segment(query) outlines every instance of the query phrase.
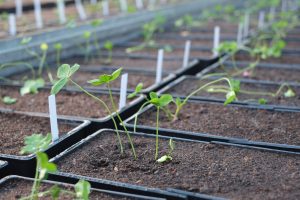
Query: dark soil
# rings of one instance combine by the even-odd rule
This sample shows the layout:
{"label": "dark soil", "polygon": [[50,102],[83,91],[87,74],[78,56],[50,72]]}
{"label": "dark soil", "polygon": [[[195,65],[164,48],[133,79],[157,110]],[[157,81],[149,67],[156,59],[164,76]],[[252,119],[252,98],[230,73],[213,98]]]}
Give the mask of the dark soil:
{"label": "dark soil", "polygon": [[[11,179],[13,180],[9,180],[4,183],[0,185],[0,191],[1,193],[0,200],[16,200],[30,195],[33,183],[34,182],[20,179]],[[128,199],[130,198],[126,198],[118,197],[110,195],[95,191],[92,191],[90,195],[90,199],[112,200],[119,199]],[[46,191],[51,188],[54,184],[48,184],[43,183],[41,187],[41,192]],[[74,199],[74,197],[70,195],[65,194],[61,194],[59,198],[59,199],[70,200]],[[58,186],[61,188],[65,190],[67,190],[71,192],[74,192],[74,188],[70,186]],[[41,200],[52,200],[52,198],[48,196],[46,197],[38,198]]]}
{"label": "dark soil", "polygon": [[[300,116],[300,113],[294,112],[278,112],[259,109],[260,110],[240,107],[231,105],[225,106],[221,104],[203,103],[196,103],[188,102],[183,108],[179,115],[179,119],[174,122],[170,122],[166,117],[164,113],[161,113],[160,120],[160,127],[177,130],[182,130],[224,136],[248,139],[248,140],[269,142],[276,143],[300,145],[300,124],[298,120]],[[139,117],[138,124],[154,127],[156,126],[156,112],[153,108],[144,113]],[[173,104],[170,109],[174,112],[175,106]]]}
{"label": "dark soil", "polygon": [[[284,92],[286,92],[288,88],[284,88],[278,97],[273,97],[269,95],[259,95],[247,94],[240,92],[237,96],[239,101],[251,102],[258,103],[259,98],[263,98],[267,100],[267,104],[283,105],[288,106],[295,106],[300,107],[300,87],[291,87],[297,96],[288,98],[284,96]],[[199,80],[195,79],[186,79],[167,91],[165,92],[173,95],[182,96],[186,96],[197,89],[201,87],[210,81]],[[280,86],[276,85],[259,84],[251,83],[246,83],[242,82],[240,86],[240,91],[253,92],[276,93]],[[221,93],[208,93],[205,89],[193,96],[214,98],[221,99],[225,101],[225,95],[227,94]],[[228,83],[224,81],[213,85],[222,85],[228,87]]]}
{"label": "dark soil", "polygon": [[[300,74],[300,68],[298,69],[288,69],[280,68],[262,67],[258,65],[253,72],[253,73],[244,74],[240,74],[234,77],[258,80],[264,80],[278,82],[299,82],[300,80],[299,78]],[[206,74],[215,73],[223,73],[225,72],[229,74],[233,74],[237,71],[232,69],[234,68],[228,66],[228,67],[225,68],[225,70],[221,67],[218,68]],[[243,68],[238,67],[241,69]]]}
{"label": "dark soil", "polygon": [[[97,118],[101,118],[109,115],[105,108],[101,104],[85,94],[80,92],[61,92],[56,95],[57,111],[58,115],[66,115],[84,117]],[[5,108],[11,109],[19,111],[35,112],[48,113],[48,97],[50,94],[50,90],[40,90],[38,94],[32,95],[30,94],[22,96],[19,93],[19,89],[16,87],[1,87],[0,94],[1,97],[5,96],[9,96],[17,99],[16,103],[12,105],[7,105],[0,101],[0,107]],[[111,107],[109,102],[110,102],[108,95],[104,94],[105,95],[95,95],[99,97]],[[114,99],[117,105],[119,101],[119,96],[114,94]]]}
{"label": "dark soil", "polygon": [[[1,122],[0,131],[0,142],[1,144],[0,149],[0,153],[3,154],[20,155],[19,153],[21,149],[24,145],[24,141],[25,137],[34,134],[42,134],[46,135],[46,134],[51,132],[50,125],[50,119],[46,118],[26,116],[26,115],[15,114],[7,113],[0,113],[0,124]],[[62,123],[59,123],[59,128],[60,136],[72,130],[74,126]]]}
{"label": "dark soil", "polygon": [[[114,68],[118,67],[122,67],[125,69],[135,69],[155,71],[156,70],[157,60],[155,59],[142,59],[144,58],[138,59],[126,58],[121,58],[113,57],[112,62],[113,63],[106,64],[104,63],[106,59],[106,57],[92,59],[87,63],[84,62],[83,58],[77,57],[79,58],[73,58],[69,60],[66,60],[62,63],[73,63],[71,64],[77,63],[81,65],[86,66],[98,68],[103,67],[110,67]],[[163,66],[166,71],[174,71],[182,67],[182,66],[181,62],[179,65],[178,60],[169,61],[171,60],[168,60],[164,61],[164,66]]]}
{"label": "dark soil", "polygon": [[[219,145],[175,141],[175,149],[172,155],[173,159],[170,163],[159,164],[154,161],[155,145],[155,140],[139,136],[134,136],[133,138],[137,153],[138,159],[134,160],[129,149],[126,149],[125,153],[122,157],[116,145],[117,143],[116,137],[112,137],[112,132],[105,132],[97,136],[70,154],[62,158],[56,162],[61,171],[94,177],[158,188],[174,188],[197,192],[234,199],[298,199],[300,195],[299,175],[300,157],[256,150]],[[168,141],[160,139],[160,152],[159,156],[164,155],[168,150]]]}

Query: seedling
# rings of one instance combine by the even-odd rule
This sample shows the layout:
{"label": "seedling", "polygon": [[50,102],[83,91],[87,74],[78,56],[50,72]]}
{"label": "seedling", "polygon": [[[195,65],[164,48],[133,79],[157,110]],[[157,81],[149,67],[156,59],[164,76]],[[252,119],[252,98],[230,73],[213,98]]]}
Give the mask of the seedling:
{"label": "seedling", "polygon": [[61,57],[62,45],[61,43],[56,43],[54,44],[54,48],[56,51],[56,59],[57,67],[59,67],[61,63],[60,64],[61,60],[60,62],[61,58],[60,60]]}
{"label": "seedling", "polygon": [[24,82],[24,86],[20,89],[20,93],[23,97],[26,94],[37,94],[39,89],[43,87],[44,87],[45,83],[44,79],[40,78],[36,79],[31,79],[27,80]]}
{"label": "seedling", "polygon": [[104,48],[108,51],[108,55],[106,61],[104,62],[108,64],[112,63],[112,55],[113,47],[114,47],[112,42],[110,41],[106,41],[104,44]]}
{"label": "seedling", "polygon": [[85,42],[85,56],[84,60],[86,64],[88,62],[91,50],[90,40],[91,38],[91,34],[93,34],[89,31],[85,31],[82,36],[84,38]]}
{"label": "seedling", "polygon": [[175,27],[178,28],[183,28],[188,30],[195,26],[195,25],[199,25],[199,23],[196,23],[191,15],[184,15],[184,16],[178,19],[174,22]]}
{"label": "seedling", "polygon": [[[139,114],[144,107],[148,105],[153,105],[155,106],[157,111],[156,116],[156,141],[155,160],[159,159],[158,158],[158,152],[159,146],[158,142],[159,132],[159,116],[160,110],[162,110],[168,113],[169,113],[169,110],[165,107],[167,106],[173,101],[173,97],[169,94],[163,94],[159,96],[155,92],[151,92],[149,95],[149,98],[146,98],[147,100],[140,108],[138,112],[136,113],[134,123],[134,132],[136,132],[137,118]],[[129,95],[128,94],[128,98],[132,98],[138,94],[141,90],[142,88],[142,84],[138,84],[138,85],[135,90],[135,92]]]}
{"label": "seedling", "polygon": [[[108,112],[114,124],[114,126],[116,130],[118,140],[120,148],[121,154],[123,154],[123,146],[119,132],[119,131],[116,120],[115,119],[112,112],[106,103],[102,100],[86,90],[74,81],[71,79],[72,75],[81,67],[77,64],[74,64],[71,68],[69,64],[64,64],[59,67],[57,73],[57,77],[60,79],[52,86],[51,93],[52,94],[56,94],[61,91],[61,90],[69,81],[73,84],[83,92],[87,95],[101,104]],[[111,103],[114,111],[117,117],[125,131],[129,140],[134,157],[135,158],[137,158],[134,146],[129,133],[120,116],[112,95],[111,87],[110,86],[111,82],[117,79],[120,75],[122,71],[122,67],[110,74],[105,74],[101,75],[96,79],[88,81],[88,83],[92,84],[94,86],[99,86],[104,84],[107,86],[109,93]]]}
{"label": "seedling", "polygon": [[18,101],[17,100],[16,98],[13,98],[9,96],[4,96],[2,99],[3,103],[9,105],[14,104]]}
{"label": "seedling", "polygon": [[173,159],[171,155],[175,148],[175,145],[173,140],[172,137],[169,141],[169,149],[170,149],[168,153],[157,160],[158,163],[162,163],[170,161]]}
{"label": "seedling", "polygon": [[48,190],[41,192],[40,191],[41,184],[43,180],[47,179],[48,173],[57,171],[57,166],[53,163],[49,161],[47,154],[43,152],[48,148],[51,142],[51,133],[44,136],[40,134],[34,134],[25,138],[25,145],[22,149],[20,153],[23,154],[36,154],[36,168],[34,182],[32,188],[31,194],[29,196],[21,198],[21,200],[37,200],[41,197],[50,196],[54,199],[58,199],[61,194],[66,194],[79,199],[87,200],[90,192],[90,183],[81,179],[75,186],[75,193],[60,188],[56,185],[52,187]]}

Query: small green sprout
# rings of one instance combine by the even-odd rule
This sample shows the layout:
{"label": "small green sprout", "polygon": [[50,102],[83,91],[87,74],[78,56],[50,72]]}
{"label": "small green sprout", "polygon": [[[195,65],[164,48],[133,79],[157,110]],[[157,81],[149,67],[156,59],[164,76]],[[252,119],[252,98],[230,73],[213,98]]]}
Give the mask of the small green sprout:
{"label": "small green sprout", "polygon": [[267,104],[267,100],[264,98],[260,98],[258,101],[259,104],[263,105]]}
{"label": "small green sprout", "polygon": [[108,56],[105,62],[105,63],[109,64],[112,63],[112,54],[113,48],[114,46],[112,42],[108,40],[108,42],[107,40],[104,44],[104,48],[108,51]]}
{"label": "small green sprout", "polygon": [[17,100],[16,98],[13,98],[9,96],[4,96],[2,99],[2,101],[3,103],[9,105],[14,104],[18,101]]}
{"label": "small green sprout", "polygon": [[43,87],[44,87],[45,83],[44,79],[40,78],[36,79],[30,79],[25,81],[24,86],[20,89],[20,93],[23,97],[26,94],[37,94],[39,89]]}
{"label": "small green sprout", "polygon": [[295,97],[296,95],[294,91],[290,88],[284,93],[284,97],[290,98],[291,97]]}
{"label": "small green sprout", "polygon": [[90,56],[91,50],[91,46],[90,41],[92,33],[90,31],[86,31],[82,34],[82,38],[86,39],[85,40],[85,63],[88,62]]}
{"label": "small green sprout", "polygon": [[59,67],[61,63],[61,60],[60,62],[62,47],[63,47],[61,43],[55,43],[54,46],[53,46],[56,51],[56,61],[57,67]]}
{"label": "small green sprout", "polygon": [[165,155],[158,159],[157,160],[158,163],[162,163],[170,161],[173,159],[171,155],[175,148],[175,145],[173,140],[172,137],[169,141],[169,147],[170,149],[168,153],[166,154],[168,155]]}

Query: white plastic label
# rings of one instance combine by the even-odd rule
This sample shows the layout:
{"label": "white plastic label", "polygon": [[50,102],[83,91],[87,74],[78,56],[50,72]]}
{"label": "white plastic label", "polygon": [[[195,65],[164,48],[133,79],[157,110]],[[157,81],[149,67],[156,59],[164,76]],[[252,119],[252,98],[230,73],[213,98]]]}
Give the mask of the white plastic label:
{"label": "white plastic label", "polygon": [[264,27],[265,16],[265,12],[264,11],[260,11],[259,13],[258,28],[261,29]]}
{"label": "white plastic label", "polygon": [[239,23],[237,35],[237,42],[238,46],[242,45],[243,39],[243,24],[241,23]]}
{"label": "white plastic label", "polygon": [[52,95],[48,97],[49,107],[50,123],[51,127],[52,141],[53,142],[54,142],[59,139],[59,135],[58,124],[57,117],[56,104],[56,100],[55,95]]}
{"label": "white plastic label", "polygon": [[78,13],[81,20],[85,20],[87,17],[81,1],[82,0],[75,0],[75,5]]}
{"label": "white plastic label", "polygon": [[65,5],[63,0],[57,0],[57,7],[59,18],[61,24],[64,24],[66,22],[65,9]]}
{"label": "white plastic label", "polygon": [[8,17],[9,23],[8,21],[9,25],[9,33],[11,36],[15,36],[17,32],[16,23],[16,18],[14,14],[9,14],[9,19]]}
{"label": "white plastic label", "polygon": [[121,81],[120,96],[119,108],[120,110],[126,106],[127,91],[128,77],[128,73],[124,74],[121,77]]}
{"label": "white plastic label", "polygon": [[218,53],[217,48],[219,47],[220,39],[220,27],[218,26],[217,25],[214,29],[214,41],[213,46],[214,44],[213,48],[214,49],[213,51],[213,55],[214,57],[218,56]]}
{"label": "white plastic label", "polygon": [[183,66],[181,67],[185,68],[187,67],[189,63],[189,59],[191,47],[191,41],[189,40],[187,42],[186,40],[185,46],[184,55],[183,62]]}
{"label": "white plastic label", "polygon": [[119,0],[120,4],[121,11],[123,12],[127,12],[128,9],[127,0]]}
{"label": "white plastic label", "polygon": [[137,9],[143,9],[144,5],[143,4],[143,0],[136,0],[135,3],[136,1],[136,5]]}
{"label": "white plastic label", "polygon": [[16,12],[16,16],[18,17],[22,16],[23,12],[23,9],[22,0],[15,0]]}
{"label": "white plastic label", "polygon": [[43,28],[43,23],[41,9],[41,5],[40,0],[34,0],[34,10],[36,23],[36,27],[39,29]]}
{"label": "white plastic label", "polygon": [[157,84],[161,82],[162,78],[163,61],[164,54],[164,50],[162,49],[161,48],[158,52],[157,66],[156,73],[156,81],[155,83]]}
{"label": "white plastic label", "polygon": [[103,0],[102,3],[103,14],[104,16],[108,16],[109,14],[109,4],[108,0]]}
{"label": "white plastic label", "polygon": [[249,13],[247,13],[245,14],[244,23],[244,28],[243,26],[244,30],[244,35],[242,36],[247,37],[248,37],[249,33],[250,20],[250,16]]}

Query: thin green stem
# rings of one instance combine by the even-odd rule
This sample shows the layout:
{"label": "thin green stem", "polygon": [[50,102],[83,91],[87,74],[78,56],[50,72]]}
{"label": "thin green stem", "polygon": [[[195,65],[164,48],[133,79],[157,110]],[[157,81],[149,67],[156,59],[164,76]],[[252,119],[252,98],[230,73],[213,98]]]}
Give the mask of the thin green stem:
{"label": "thin green stem", "polygon": [[57,67],[61,66],[60,65],[60,61],[61,51],[59,48],[56,53],[56,59]]}
{"label": "thin green stem", "polygon": [[135,160],[137,157],[135,150],[135,148],[130,135],[127,129],[127,128],[124,123],[119,114],[118,110],[116,106],[113,98],[112,93],[110,86],[110,85],[108,82],[107,85],[109,93],[110,98],[112,105],[117,117],[121,123],[121,124],[124,129],[126,133],[131,146],[132,151],[134,155]]}
{"label": "thin green stem", "polygon": [[99,102],[103,105],[108,112],[113,122],[114,126],[116,130],[117,136],[119,142],[121,153],[122,155],[123,153],[123,147],[120,136],[117,124],[112,113],[109,108],[104,101],[103,101],[89,92],[83,88],[78,84],[71,79],[69,79],[73,84],[86,94],[95,100]]}
{"label": "thin green stem", "polygon": [[47,54],[47,51],[43,51],[43,54],[41,58],[38,70],[38,76],[41,77],[42,77],[42,72],[45,62]]}
{"label": "thin green stem", "polygon": [[136,128],[138,115],[139,115],[141,111],[145,106],[149,104],[148,100],[147,102],[146,102],[143,104],[135,115],[134,124],[134,134],[136,132]]}
{"label": "thin green stem", "polygon": [[159,137],[158,139],[159,133],[159,112],[160,108],[158,106],[157,108],[156,123],[156,141],[155,156],[155,160],[156,160],[158,159],[158,155],[159,145],[158,141]]}

